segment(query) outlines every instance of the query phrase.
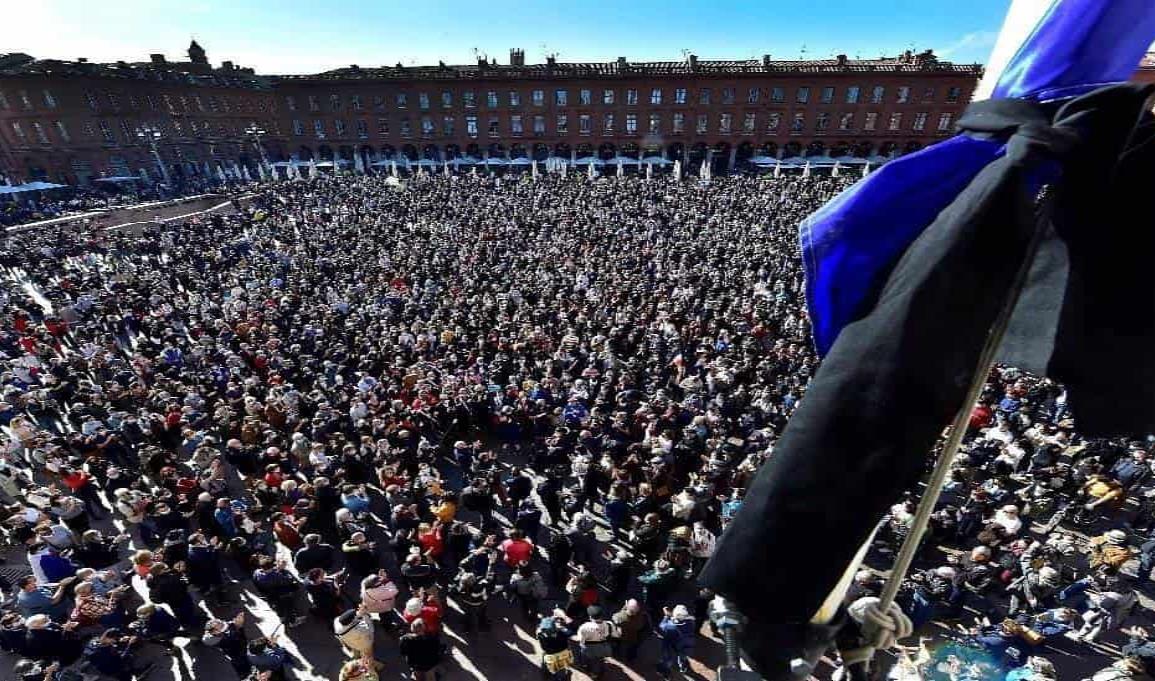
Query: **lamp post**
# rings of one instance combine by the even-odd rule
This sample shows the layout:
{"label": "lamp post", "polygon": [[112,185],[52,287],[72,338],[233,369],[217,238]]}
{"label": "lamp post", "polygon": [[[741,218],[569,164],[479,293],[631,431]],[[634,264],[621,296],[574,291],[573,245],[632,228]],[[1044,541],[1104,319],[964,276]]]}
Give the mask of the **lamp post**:
{"label": "lamp post", "polygon": [[159,152],[158,144],[163,135],[160,130],[147,124],[142,124],[137,130],[137,137],[144,143],[148,144],[163,177],[165,187],[171,187],[171,181],[168,169],[163,160]]}
{"label": "lamp post", "polygon": [[267,131],[254,122],[245,128],[244,133],[248,135],[255,145],[258,152],[262,168],[268,169],[269,167],[262,141],[262,136],[268,133]]}

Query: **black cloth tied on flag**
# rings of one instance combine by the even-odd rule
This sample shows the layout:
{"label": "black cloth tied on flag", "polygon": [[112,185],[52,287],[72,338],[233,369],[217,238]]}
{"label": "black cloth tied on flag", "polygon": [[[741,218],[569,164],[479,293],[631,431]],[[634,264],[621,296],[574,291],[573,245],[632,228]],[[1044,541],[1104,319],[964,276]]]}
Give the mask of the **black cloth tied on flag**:
{"label": "black cloth tied on flag", "polygon": [[[1140,349],[1155,348],[1155,284],[1141,280],[1152,268],[1142,261],[1155,255],[1152,230],[1131,224],[1146,217],[1142,201],[1155,185],[1155,158],[1147,109],[1152,88],[1128,84],[1103,88],[1059,106],[999,100],[972,105],[960,123],[965,133],[1007,140],[1006,153],[985,168],[907,249],[858,320],[844,328],[818,371],[767,464],[762,467],[700,581],[733,602],[748,619],[742,647],[755,668],[769,680],[793,678],[788,661],[798,657],[816,658],[832,635],[807,625],[889,506],[918,482],[937,438],[961,405],[985,340],[1023,263],[1037,223],[1035,201],[1041,177],[1057,165],[1061,173],[1040,257],[1031,268],[1023,303],[1016,308],[1002,358],[1069,382],[1077,423],[1094,433],[1155,425],[1155,366]],[[1145,404],[1121,407],[1122,389],[1134,389]]]}

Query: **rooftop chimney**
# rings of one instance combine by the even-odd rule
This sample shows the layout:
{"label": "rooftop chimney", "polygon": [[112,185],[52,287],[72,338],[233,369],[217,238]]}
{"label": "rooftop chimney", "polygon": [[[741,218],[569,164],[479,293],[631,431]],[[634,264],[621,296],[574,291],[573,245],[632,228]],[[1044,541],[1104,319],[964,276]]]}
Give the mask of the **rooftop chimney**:
{"label": "rooftop chimney", "polygon": [[88,62],[88,58],[86,57],[81,57],[77,58],[77,63],[86,63]]}
{"label": "rooftop chimney", "polygon": [[836,58],[838,66],[843,67],[847,65],[847,61],[848,59],[847,55],[843,54],[839,54]]}
{"label": "rooftop chimney", "polygon": [[696,71],[698,66],[698,59],[697,55],[691,54],[688,57],[689,64],[691,71]]}
{"label": "rooftop chimney", "polygon": [[620,55],[617,59],[617,63],[620,67],[624,67],[628,64],[626,57]]}
{"label": "rooftop chimney", "polygon": [[771,63],[771,54],[764,54],[762,57],[762,63],[764,68],[769,68]]}
{"label": "rooftop chimney", "polygon": [[150,62],[155,65],[163,65],[167,63],[165,58],[163,54],[156,53],[154,54],[150,54]]}
{"label": "rooftop chimney", "polygon": [[551,54],[547,56],[547,62],[548,66],[552,68],[552,67],[556,66],[556,56]]}
{"label": "rooftop chimney", "polygon": [[524,55],[524,50],[519,48],[514,48],[510,50],[510,65],[515,66],[525,66]]}
{"label": "rooftop chimney", "polygon": [[483,69],[489,67],[488,61],[486,56],[477,56],[477,64],[478,68]]}
{"label": "rooftop chimney", "polygon": [[234,62],[226,60],[222,62],[221,69],[226,72],[230,72],[234,70]]}

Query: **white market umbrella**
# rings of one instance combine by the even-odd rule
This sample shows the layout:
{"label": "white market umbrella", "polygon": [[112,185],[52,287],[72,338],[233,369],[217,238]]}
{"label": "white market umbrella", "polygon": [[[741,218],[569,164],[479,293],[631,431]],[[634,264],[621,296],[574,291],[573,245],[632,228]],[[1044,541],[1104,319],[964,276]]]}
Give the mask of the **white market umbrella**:
{"label": "white market umbrella", "polygon": [[809,161],[807,161],[804,167],[802,175],[803,178],[809,178],[811,175],[811,165]]}
{"label": "white market umbrella", "polygon": [[318,166],[315,159],[310,159],[309,164],[309,174],[310,178],[316,178],[319,174]]}
{"label": "white market umbrella", "polygon": [[774,173],[774,177],[777,178],[781,176],[781,166],[782,168],[781,160],[778,160],[775,166]]}

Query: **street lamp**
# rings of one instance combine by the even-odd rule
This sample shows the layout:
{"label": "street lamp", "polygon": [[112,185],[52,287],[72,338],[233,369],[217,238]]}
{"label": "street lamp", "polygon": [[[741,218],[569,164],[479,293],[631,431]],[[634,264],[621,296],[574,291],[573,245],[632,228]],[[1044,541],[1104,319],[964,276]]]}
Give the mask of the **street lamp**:
{"label": "street lamp", "polygon": [[255,121],[244,129],[245,134],[249,136],[255,145],[259,155],[262,168],[268,169],[269,167],[264,147],[262,141],[262,136],[268,132],[260,126]]}
{"label": "street lamp", "polygon": [[144,143],[148,144],[164,179],[164,183],[166,187],[171,187],[171,182],[168,170],[159,152],[158,144],[163,135],[159,129],[147,124],[143,124],[138,127],[136,134],[138,138]]}

